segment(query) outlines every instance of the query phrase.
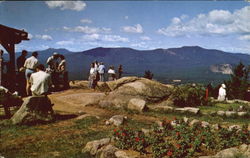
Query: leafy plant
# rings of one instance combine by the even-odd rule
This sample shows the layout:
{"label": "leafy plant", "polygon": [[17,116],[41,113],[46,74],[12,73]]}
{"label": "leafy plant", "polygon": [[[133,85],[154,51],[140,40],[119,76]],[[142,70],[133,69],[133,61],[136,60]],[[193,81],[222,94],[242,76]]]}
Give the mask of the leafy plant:
{"label": "leafy plant", "polygon": [[174,88],[172,97],[174,104],[175,105],[181,107],[189,106],[194,107],[195,107],[203,105],[207,105],[211,102],[210,101],[205,99],[205,89],[203,86],[199,85],[191,85],[187,84],[189,85],[181,85]]}

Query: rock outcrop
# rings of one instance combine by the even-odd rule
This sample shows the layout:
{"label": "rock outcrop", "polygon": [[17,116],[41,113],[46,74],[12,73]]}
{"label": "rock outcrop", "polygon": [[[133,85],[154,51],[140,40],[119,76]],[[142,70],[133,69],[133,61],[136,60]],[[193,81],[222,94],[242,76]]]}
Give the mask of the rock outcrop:
{"label": "rock outcrop", "polygon": [[23,103],[19,110],[17,111],[11,119],[13,124],[33,124],[43,122],[49,122],[53,120],[53,111],[51,102],[47,96],[33,96],[26,98]]}
{"label": "rock outcrop", "polygon": [[111,92],[99,103],[100,106],[105,107],[109,106],[120,107],[127,107],[128,104],[131,99],[135,98],[144,100],[147,103],[152,103],[159,102],[168,98],[171,94],[171,92],[172,86],[165,85],[158,82],[143,78],[133,77],[124,77],[120,79],[115,81],[111,81],[106,83],[108,86]]}

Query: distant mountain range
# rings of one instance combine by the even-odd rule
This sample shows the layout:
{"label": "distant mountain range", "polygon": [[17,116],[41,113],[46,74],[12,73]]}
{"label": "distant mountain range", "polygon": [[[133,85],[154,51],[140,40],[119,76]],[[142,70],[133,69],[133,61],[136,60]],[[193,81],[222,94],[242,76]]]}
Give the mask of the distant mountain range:
{"label": "distant mountain range", "polygon": [[[224,68],[219,68],[227,65],[225,71],[230,73],[230,69],[241,61],[243,64],[248,65],[250,62],[250,55],[238,53],[230,53],[212,49],[205,49],[198,46],[186,46],[179,48],[160,49],[150,50],[137,50],[129,48],[104,48],[100,47],[80,52],[71,52],[65,49],[50,49],[39,51],[39,60],[44,64],[46,60],[54,51],[65,55],[68,65],[69,75],[71,80],[87,79],[91,62],[95,60],[105,63],[107,69],[110,65],[114,65],[116,69],[120,64],[123,65],[124,72],[124,76],[143,76],[146,69],[149,70],[154,74],[154,79],[165,83],[169,83],[173,80],[182,80],[182,82],[197,82],[206,83],[210,82],[217,83],[229,78],[230,74],[223,72]],[[20,52],[16,54],[19,56]]]}

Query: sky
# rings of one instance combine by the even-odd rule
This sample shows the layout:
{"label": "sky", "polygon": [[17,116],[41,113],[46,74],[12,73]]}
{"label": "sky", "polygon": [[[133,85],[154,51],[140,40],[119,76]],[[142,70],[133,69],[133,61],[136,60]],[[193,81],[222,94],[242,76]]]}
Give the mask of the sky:
{"label": "sky", "polygon": [[0,24],[19,29],[23,29],[29,33],[30,40],[22,42],[16,46],[16,52],[25,49],[29,51],[42,50],[49,48],[64,48],[74,52],[82,51],[98,47],[128,47],[140,50],[148,50],[160,48],[173,48],[185,46],[199,46],[209,49],[216,49],[234,53],[245,53],[250,54],[250,2],[246,1],[11,1],[0,1]]}

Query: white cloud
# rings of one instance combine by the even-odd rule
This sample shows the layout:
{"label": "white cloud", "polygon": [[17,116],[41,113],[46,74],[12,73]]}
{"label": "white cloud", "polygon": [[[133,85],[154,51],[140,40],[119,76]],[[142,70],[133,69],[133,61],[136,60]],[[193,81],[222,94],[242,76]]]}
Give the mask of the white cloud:
{"label": "white cloud", "polygon": [[[239,10],[237,10],[231,13],[230,11],[224,10],[213,10],[206,14],[200,14],[193,18],[187,21],[185,21],[186,17],[180,16],[182,17],[174,17],[172,20],[170,25],[164,28],[160,28],[157,32],[164,35],[169,36],[186,36],[191,34],[206,35],[224,35],[237,34],[241,36],[243,34],[250,35],[250,25],[249,21],[250,17],[250,6],[247,6]],[[245,39],[247,38],[241,37],[241,39]]]}
{"label": "white cloud", "polygon": [[129,18],[129,16],[125,16],[124,19],[128,20]]}
{"label": "white cloud", "polygon": [[53,38],[49,35],[35,35],[35,38],[45,40],[53,40]]}
{"label": "white cloud", "polygon": [[116,35],[106,35],[103,37],[103,41],[116,42],[129,42],[129,40],[130,39],[126,38]]}
{"label": "white cloud", "polygon": [[80,21],[81,23],[85,23],[89,24],[92,23],[92,20],[88,19],[81,19]]}
{"label": "white cloud", "polygon": [[105,35],[95,34],[91,34],[89,35],[84,35],[83,38],[84,41],[98,41],[113,42],[129,42],[129,39],[124,37],[122,37],[118,35]]}
{"label": "white cloud", "polygon": [[241,40],[249,40],[250,42],[250,34],[248,35],[243,35],[238,38]]}
{"label": "white cloud", "polygon": [[84,35],[83,38],[84,40],[89,41],[93,41],[100,40],[100,35],[98,34],[91,34],[89,35]]}
{"label": "white cloud", "polygon": [[141,36],[140,39],[146,41],[152,40],[151,39],[151,38],[147,36]]}
{"label": "white cloud", "polygon": [[59,41],[55,43],[58,45],[64,46],[67,45],[73,45],[74,44],[73,40],[69,40],[67,41]]}
{"label": "white cloud", "polygon": [[60,8],[62,10],[69,10],[80,11],[85,9],[86,7],[86,3],[82,1],[46,1],[45,3],[47,4],[49,8],[53,9],[56,8]]}
{"label": "white cloud", "polygon": [[133,33],[143,33],[143,29],[141,25],[139,24],[134,25],[136,26],[126,26],[122,27],[122,29],[124,32]]}
{"label": "white cloud", "polygon": [[95,27],[83,26],[77,26],[72,28],[64,26],[63,29],[63,30],[71,32],[79,32],[88,34],[103,33],[110,33],[111,31],[111,29],[109,28],[99,28]]}
{"label": "white cloud", "polygon": [[141,48],[145,49],[148,48],[148,47],[145,42],[138,42],[140,43],[135,43],[131,44],[131,47]]}

